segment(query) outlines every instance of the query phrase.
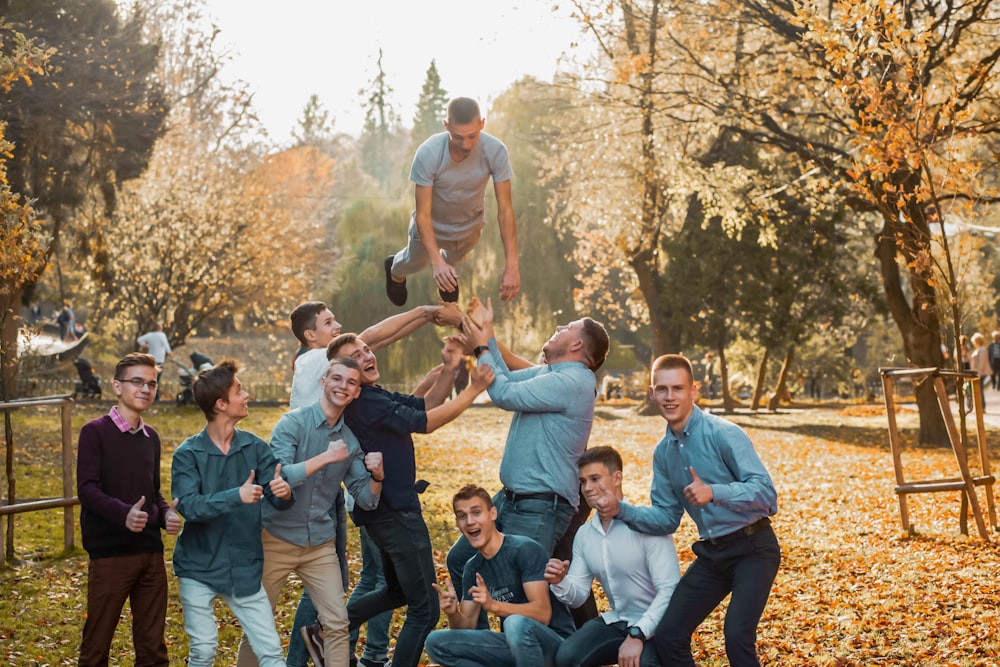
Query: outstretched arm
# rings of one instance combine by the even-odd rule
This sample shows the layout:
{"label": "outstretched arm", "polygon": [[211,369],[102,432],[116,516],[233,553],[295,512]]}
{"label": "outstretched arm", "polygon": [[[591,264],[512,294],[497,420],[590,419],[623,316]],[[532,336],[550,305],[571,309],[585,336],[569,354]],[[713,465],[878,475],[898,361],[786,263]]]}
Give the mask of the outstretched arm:
{"label": "outstretched arm", "polygon": [[493,184],[498,208],[498,222],[500,230],[501,238],[505,253],[505,264],[500,283],[500,292],[502,301],[510,301],[518,294],[520,286],[519,263],[516,225],[511,193],[511,182],[509,180]]}
{"label": "outstretched arm", "polygon": [[426,433],[430,433],[454,419],[470,405],[479,394],[487,388],[494,379],[494,374],[490,366],[477,366],[470,375],[470,384],[454,398],[432,409],[428,410],[426,414],[427,418]]}
{"label": "outstretched arm", "polygon": [[418,306],[406,312],[391,316],[367,328],[359,334],[360,338],[366,342],[373,351],[381,349],[396,341],[409,335],[427,323],[432,322],[442,325],[448,324],[454,326],[460,321],[461,313],[454,304]]}

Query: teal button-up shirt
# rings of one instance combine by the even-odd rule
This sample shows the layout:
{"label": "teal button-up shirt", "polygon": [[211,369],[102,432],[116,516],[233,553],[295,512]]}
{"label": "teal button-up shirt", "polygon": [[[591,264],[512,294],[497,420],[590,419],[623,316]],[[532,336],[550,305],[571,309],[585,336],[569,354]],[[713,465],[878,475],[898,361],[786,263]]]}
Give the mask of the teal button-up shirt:
{"label": "teal button-up shirt", "polygon": [[[271,435],[271,448],[282,464],[282,471],[295,493],[297,502],[293,508],[283,511],[268,505],[262,507],[264,527],[275,537],[299,546],[320,545],[334,539],[336,531],[335,513],[331,513],[341,482],[345,483],[355,500],[356,506],[366,510],[373,510],[378,505],[379,496],[372,493],[369,487],[371,476],[364,463],[364,452],[353,432],[346,426],[342,417],[335,425],[330,426],[321,408],[320,402],[287,412],[280,418]],[[306,477],[305,461],[324,452],[331,441],[342,439],[348,447],[349,457],[343,461],[325,466],[310,477]]]}
{"label": "teal button-up shirt", "polygon": [[261,504],[243,504],[238,488],[244,484],[252,470],[256,473],[254,482],[263,487],[264,499],[276,508],[285,509],[294,505],[294,498],[284,501],[274,496],[269,487],[278,462],[268,444],[252,433],[236,429],[228,454],[223,454],[204,430],[183,442],[175,452],[172,461],[171,496],[179,499],[177,510],[186,520],[174,548],[173,565],[176,576],[193,579],[207,586],[217,593],[242,597],[255,593],[260,589],[263,565]]}

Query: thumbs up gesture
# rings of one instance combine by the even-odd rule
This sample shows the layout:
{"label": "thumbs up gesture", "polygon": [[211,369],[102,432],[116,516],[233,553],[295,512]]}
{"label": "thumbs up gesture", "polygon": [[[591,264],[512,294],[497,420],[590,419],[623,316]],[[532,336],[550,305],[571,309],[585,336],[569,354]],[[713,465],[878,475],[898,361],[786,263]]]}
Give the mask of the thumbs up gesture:
{"label": "thumbs up gesture", "polygon": [[128,530],[138,533],[144,529],[148,520],[148,513],[142,510],[146,500],[144,495],[130,508],[126,518],[125,525]]}
{"label": "thumbs up gesture", "polygon": [[258,502],[262,496],[263,490],[262,486],[255,484],[254,479],[256,474],[255,470],[251,470],[247,480],[239,487],[239,491],[241,500],[244,504],[254,504]]}
{"label": "thumbs up gesture", "polygon": [[181,526],[181,518],[176,510],[179,500],[180,499],[174,498],[167,511],[165,517],[165,528],[168,535],[176,535],[179,533]]}
{"label": "thumbs up gesture", "polygon": [[274,478],[269,484],[271,490],[274,496],[287,501],[292,495],[291,488],[287,481],[281,477],[281,463],[278,463],[275,468]]}
{"label": "thumbs up gesture", "polygon": [[696,472],[694,468],[690,466],[689,470],[693,478],[693,482],[684,488],[684,495],[686,500],[691,504],[695,506],[701,506],[710,503],[714,498],[714,494],[711,487],[703,482]]}

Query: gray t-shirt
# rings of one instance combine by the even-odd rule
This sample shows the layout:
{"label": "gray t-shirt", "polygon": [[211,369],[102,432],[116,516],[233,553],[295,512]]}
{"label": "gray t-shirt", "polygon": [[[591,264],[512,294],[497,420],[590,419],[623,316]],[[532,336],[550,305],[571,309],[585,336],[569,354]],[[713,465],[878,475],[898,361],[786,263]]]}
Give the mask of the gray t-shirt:
{"label": "gray t-shirt", "polygon": [[491,177],[495,183],[510,181],[513,175],[507,148],[500,140],[486,133],[481,133],[479,141],[468,156],[460,162],[452,161],[448,148],[448,132],[443,132],[431,136],[417,149],[410,171],[410,180],[418,186],[433,187],[431,213],[432,222],[437,239],[443,241],[454,241],[463,239],[471,231],[484,225],[485,189]]}

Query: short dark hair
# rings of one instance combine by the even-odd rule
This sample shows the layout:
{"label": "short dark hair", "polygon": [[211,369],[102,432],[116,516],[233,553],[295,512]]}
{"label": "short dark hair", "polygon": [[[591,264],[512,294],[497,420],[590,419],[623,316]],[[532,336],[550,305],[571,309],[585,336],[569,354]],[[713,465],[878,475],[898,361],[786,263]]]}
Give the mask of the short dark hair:
{"label": "short dark hair", "polygon": [[610,344],[608,334],[603,325],[589,317],[582,318],[583,326],[582,336],[584,344],[584,350],[588,360],[588,365],[591,371],[596,372],[604,363],[608,355]]}
{"label": "short dark hair", "polygon": [[651,370],[651,376],[660,370],[668,370],[678,368],[686,370],[693,384],[694,380],[693,369],[689,359],[683,355],[679,354],[665,354],[654,360]]}
{"label": "short dark hair", "polygon": [[127,368],[135,366],[146,366],[158,370],[155,359],[151,354],[134,352],[126,355],[116,364],[114,372],[114,378],[120,381],[124,380],[124,373]]}
{"label": "short dark hair", "polygon": [[360,340],[358,334],[354,333],[341,333],[332,339],[328,345],[326,354],[328,361],[341,356],[339,352],[342,347],[348,344],[356,342]]}
{"label": "short dark hair", "polygon": [[479,105],[476,100],[466,97],[455,97],[449,103],[447,109],[447,116],[449,123],[460,124],[467,124],[481,119],[481,114]]}
{"label": "short dark hair", "polygon": [[324,377],[328,376],[332,368],[336,365],[340,365],[350,369],[356,370],[361,374],[362,370],[359,364],[353,358],[340,356],[330,359],[326,372],[324,373]]}
{"label": "short dark hair", "polygon": [[238,362],[232,359],[224,359],[211,368],[200,371],[194,381],[192,387],[195,401],[206,417],[207,421],[213,421],[215,416],[215,404],[218,400],[228,398],[228,394],[236,379],[236,375],[243,370],[243,366]]}
{"label": "short dark hair", "polygon": [[479,498],[484,500],[488,508],[493,508],[493,503],[492,498],[486,490],[477,485],[470,484],[462,487],[453,497],[452,504],[454,508],[458,501],[466,500],[470,500],[474,498]]}
{"label": "short dark hair", "polygon": [[314,330],[316,327],[316,318],[320,313],[329,307],[324,303],[317,301],[307,301],[297,306],[290,314],[291,329],[296,338],[305,346],[307,342],[304,337],[305,330]]}
{"label": "short dark hair", "polygon": [[594,463],[599,463],[605,465],[610,472],[623,471],[623,463],[622,458],[618,451],[609,446],[595,446],[585,450],[578,460],[577,464],[580,469],[587,465]]}

